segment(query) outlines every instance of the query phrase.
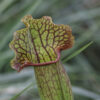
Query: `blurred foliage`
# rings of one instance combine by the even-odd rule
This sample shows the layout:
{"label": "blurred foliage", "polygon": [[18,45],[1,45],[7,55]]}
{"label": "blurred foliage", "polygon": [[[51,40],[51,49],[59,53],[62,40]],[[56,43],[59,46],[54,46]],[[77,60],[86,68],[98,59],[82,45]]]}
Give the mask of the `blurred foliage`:
{"label": "blurred foliage", "polygon": [[[14,54],[9,48],[9,42],[12,40],[13,34],[16,30],[20,29],[25,26],[20,21],[22,17],[28,14],[30,14],[35,18],[39,18],[43,16],[51,16],[53,20],[56,24],[67,24],[71,26],[73,31],[73,35],[75,36],[75,42],[74,47],[70,49],[63,52],[62,53],[62,61],[64,61],[64,66],[65,66],[71,80],[72,85],[75,98],[75,100],[100,100],[100,60],[99,62],[100,56],[100,35],[99,31],[100,27],[100,0],[0,0],[0,74],[0,100],[10,100],[11,96],[12,96],[24,89],[31,82],[35,83],[35,78],[33,78],[33,72],[31,68],[26,68],[20,73],[16,73],[10,66],[10,60],[13,58]],[[38,93],[36,85],[35,85],[18,98],[17,100],[29,100],[39,100]],[[94,43],[84,51],[80,54],[71,59],[67,63],[66,58],[86,44],[91,41],[94,41]]]}

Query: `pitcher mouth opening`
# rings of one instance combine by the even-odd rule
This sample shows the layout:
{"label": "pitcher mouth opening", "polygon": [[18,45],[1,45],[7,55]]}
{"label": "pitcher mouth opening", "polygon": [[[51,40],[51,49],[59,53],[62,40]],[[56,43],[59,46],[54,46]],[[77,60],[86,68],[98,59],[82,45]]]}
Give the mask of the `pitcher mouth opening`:
{"label": "pitcher mouth opening", "polygon": [[33,67],[40,66],[41,67],[45,65],[49,65],[57,62],[60,60],[60,50],[58,48],[57,51],[56,49],[57,57],[55,61],[51,61],[42,63],[38,63],[26,62],[25,63],[21,65],[18,63],[13,66],[13,68],[17,70],[19,72],[24,68],[30,66],[35,66]]}

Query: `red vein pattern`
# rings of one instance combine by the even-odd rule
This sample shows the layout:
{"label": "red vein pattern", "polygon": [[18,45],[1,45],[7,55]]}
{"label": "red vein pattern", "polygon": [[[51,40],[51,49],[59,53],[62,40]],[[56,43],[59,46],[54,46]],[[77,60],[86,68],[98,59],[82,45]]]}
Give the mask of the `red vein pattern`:
{"label": "red vein pattern", "polygon": [[15,32],[13,41],[10,43],[10,47],[14,50],[16,55],[14,59],[11,62],[12,67],[17,70],[19,71],[25,67],[30,65],[35,66],[41,66],[50,64],[55,63],[59,60],[60,56],[60,51],[68,48],[72,47],[73,42],[73,38],[72,34],[71,29],[68,25],[64,25],[60,24],[61,25],[57,25],[53,23],[51,17],[45,16],[40,19],[33,19],[32,16],[28,15],[29,16],[25,16],[22,20],[26,26],[26,28],[19,30]]}

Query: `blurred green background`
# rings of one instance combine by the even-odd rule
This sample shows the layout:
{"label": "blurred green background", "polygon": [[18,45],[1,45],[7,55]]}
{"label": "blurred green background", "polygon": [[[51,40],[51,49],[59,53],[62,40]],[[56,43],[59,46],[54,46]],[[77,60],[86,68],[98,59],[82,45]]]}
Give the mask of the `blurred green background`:
{"label": "blurred green background", "polygon": [[[17,100],[40,100],[37,89],[36,82],[34,75],[33,69],[32,67],[26,68],[22,71],[23,72],[18,73],[10,67],[10,61],[14,56],[14,54],[12,50],[10,50],[9,46],[9,42],[11,41],[13,37],[13,33],[17,30],[22,28],[25,27],[23,23],[20,22],[21,18],[26,15],[30,14],[35,18],[40,18],[43,16],[51,16],[55,24],[67,24],[71,26],[72,28],[73,35],[75,36],[75,42],[74,47],[70,49],[63,52],[62,53],[62,57],[61,59],[71,80],[73,92],[75,99],[76,100],[100,100],[100,0],[0,0],[0,100],[11,100],[13,99],[9,99],[21,91],[26,87],[32,82],[33,82],[33,86],[32,87],[27,89],[23,94],[16,99]],[[71,55],[74,52],[80,49],[81,47],[90,42],[90,41],[94,41],[94,43],[78,55],[76,56],[72,59],[68,61],[67,62],[67,57]]]}

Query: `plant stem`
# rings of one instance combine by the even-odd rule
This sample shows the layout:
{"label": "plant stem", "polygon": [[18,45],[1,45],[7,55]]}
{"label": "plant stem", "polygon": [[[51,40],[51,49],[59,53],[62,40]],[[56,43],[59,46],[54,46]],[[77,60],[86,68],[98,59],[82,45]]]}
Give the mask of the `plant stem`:
{"label": "plant stem", "polygon": [[44,100],[73,100],[71,85],[70,86],[70,81],[64,68],[61,64],[62,63],[58,62],[53,64],[42,66],[40,66],[34,67],[36,78],[40,94],[41,99]]}

